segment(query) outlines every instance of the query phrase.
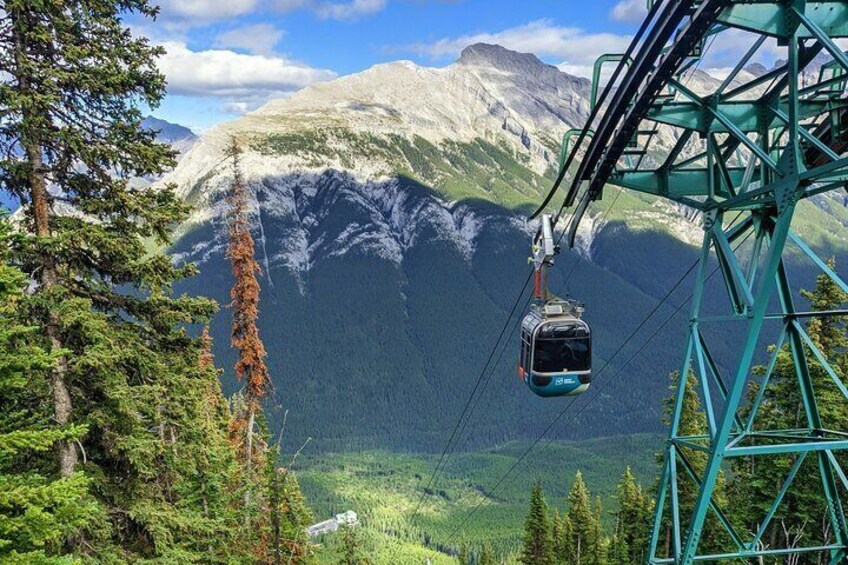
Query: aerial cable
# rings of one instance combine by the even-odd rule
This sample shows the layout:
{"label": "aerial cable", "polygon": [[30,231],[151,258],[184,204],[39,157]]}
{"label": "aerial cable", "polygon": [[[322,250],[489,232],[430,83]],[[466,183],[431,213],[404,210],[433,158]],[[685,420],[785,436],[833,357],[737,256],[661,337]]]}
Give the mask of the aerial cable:
{"label": "aerial cable", "polygon": [[[456,447],[459,440],[457,433],[464,421],[466,426],[469,419],[465,417],[486,373],[497,349],[516,310],[533,277],[533,270],[528,275],[515,301],[495,343],[487,358],[487,359],[471,393],[468,398],[458,419],[443,449],[436,466],[429,477],[427,485],[421,494],[409,522],[414,522],[420,511],[427,494],[437,479],[440,472],[444,472],[451,454],[454,451],[450,449],[452,444]],[[522,318],[517,317],[509,338],[514,334],[515,328]],[[501,358],[508,343],[508,339],[503,345],[498,360]],[[485,380],[487,384],[491,377],[491,372],[489,378]]]}
{"label": "aerial cable", "polygon": [[[488,376],[475,403],[472,407],[468,417],[459,432],[454,448],[448,456],[449,459],[451,454],[456,452],[456,448],[465,431],[469,422],[473,419],[472,416],[480,402],[486,388],[499,367],[505,351],[510,348],[513,337],[522,320],[521,315],[515,319],[510,332],[507,338],[502,344],[497,358],[490,368]],[[466,438],[463,448],[467,446],[471,438],[478,428],[479,418]],[[490,395],[488,400],[480,414],[486,414],[494,397]],[[532,295],[530,295],[525,302],[522,312],[528,308],[532,300]],[[446,461],[445,467],[448,465]]]}
{"label": "aerial cable", "polygon": [[[533,277],[533,272],[531,271],[526,278],[507,318],[480,374],[477,379],[475,386],[467,400],[459,417],[443,449],[439,459],[428,480],[427,486],[423,489],[412,515],[408,522],[412,525],[419,514],[428,491],[434,483],[439,472],[444,470],[446,463],[446,456],[451,445],[463,420],[471,402],[475,395],[480,385],[481,381],[508,326],[517,308]],[[400,545],[399,543],[394,553],[396,558]]]}
{"label": "aerial cable", "polygon": [[[498,358],[493,366],[491,367],[489,376],[485,385],[484,383],[484,389],[498,368],[501,359],[513,336],[521,321],[520,316],[514,323],[508,339],[503,344]],[[567,274],[557,294],[560,294],[567,284],[583,257],[579,254],[577,259]],[[570,228],[570,222],[575,221],[573,212],[557,240],[558,246],[564,235]],[[601,221],[603,222],[609,214],[616,203],[621,192],[618,192],[610,205],[605,212]],[[485,414],[491,404],[493,396],[490,396],[482,413]],[[467,446],[470,439],[477,427],[476,425],[472,427],[472,433],[466,438],[466,442],[462,445]],[[527,299],[524,309],[526,310],[532,300],[532,296]],[[466,420],[466,425],[464,425],[458,437],[461,438],[467,424],[470,418]],[[480,396],[472,409],[472,414],[483,394],[482,391]],[[503,385],[500,390],[503,390]]]}
{"label": "aerial cable", "polygon": [[[631,333],[621,345],[605,363],[597,373],[601,374],[643,327],[647,322],[669,298],[698,265],[700,261],[698,260],[683,274],[663,298]],[[500,478],[493,488],[489,490],[489,495],[493,494],[506,479],[531,452],[568,411],[576,401],[578,397],[574,397],[558,414],[549,424],[541,434],[522,454],[514,463]],[[618,376],[623,370],[641,351],[641,349],[635,352],[616,373],[605,382],[592,397],[591,396],[575,416],[579,415],[585,408],[589,404],[598,397],[614,378]],[[693,294],[681,303],[676,309],[652,334],[643,344],[643,347],[653,339],[679,312],[692,298]],[[467,515],[450,537],[447,543],[452,542],[468,521],[479,509],[485,500],[481,500]],[[750,233],[734,248],[738,250],[750,236]],[[720,268],[716,266],[705,280],[709,280]],[[546,446],[552,443],[549,441]],[[740,211],[736,219],[740,216]]]}
{"label": "aerial cable", "polygon": [[443,464],[449,449],[453,441],[462,422],[487,370],[497,348],[502,339],[511,320],[533,276],[532,270],[526,278],[520,292],[517,297],[507,318],[481,372],[469,397],[464,406],[459,418],[456,423],[443,449],[438,462],[436,466],[429,477],[428,484],[422,492],[416,506],[410,519],[410,525],[419,514],[428,490],[431,488],[439,472],[444,469]]}
{"label": "aerial cable", "polygon": [[[574,397],[556,416],[536,439],[522,454],[499,480],[489,493],[492,494],[542,440],[547,434],[552,429],[574,404],[578,397]],[[696,261],[677,282],[667,294],[630,334],[611,357],[609,357],[602,367],[598,371],[598,376],[602,373],[613,359],[617,356],[654,314],[697,266],[698,262]],[[482,504],[482,500],[463,521],[458,529],[461,529],[471,516]]]}
{"label": "aerial cable", "polygon": [[[520,316],[515,319],[509,335],[506,340],[502,342],[500,352],[496,360],[489,369],[489,374],[485,381],[477,398],[470,410],[469,415],[462,426],[458,435],[454,448],[448,455],[448,460],[458,445],[469,423],[472,419],[475,411],[485,393],[486,388],[499,367],[502,358],[505,351],[509,347],[516,330],[519,326],[523,318]],[[526,300],[522,311],[526,310],[530,304],[533,298],[531,294]],[[491,404],[492,396],[490,396],[482,413],[485,414]],[[470,437],[469,435],[463,445],[467,446]],[[472,428],[472,434],[477,428],[476,423]],[[570,219],[573,220],[573,213]],[[570,227],[567,225],[566,230]],[[448,465],[446,460],[445,466]]]}
{"label": "aerial cable", "polygon": [[[621,61],[611,76],[595,106],[591,111],[584,128],[579,135],[567,159],[560,169],[554,184],[538,208],[529,218],[534,219],[548,206],[564,180],[566,173],[574,159],[578,149],[584,141],[601,108],[612,90],[622,71],[626,66],[625,61],[629,60],[644,35],[657,12],[662,2],[654,2],[649,12],[624,54]],[[554,224],[558,221],[566,202],[571,199],[566,197],[555,219]]]}
{"label": "aerial cable", "polygon": [[[642,351],[644,347],[654,339],[689,302],[693,297],[695,293],[691,293],[686,299],[677,306],[674,310],[651,334],[645,341],[640,348],[633,352],[629,358],[619,367],[617,371],[600,386],[595,394],[589,398],[566,423],[571,423],[585,410],[586,406],[597,398],[608,387],[610,383],[620,375],[624,370]],[[749,232],[734,249],[737,250],[750,238],[752,232]],[[705,283],[709,281],[718,271],[720,267],[715,267],[705,279]],[[553,441],[552,436],[541,449],[541,451],[547,448]],[[599,375],[607,367],[608,363],[599,370]]]}

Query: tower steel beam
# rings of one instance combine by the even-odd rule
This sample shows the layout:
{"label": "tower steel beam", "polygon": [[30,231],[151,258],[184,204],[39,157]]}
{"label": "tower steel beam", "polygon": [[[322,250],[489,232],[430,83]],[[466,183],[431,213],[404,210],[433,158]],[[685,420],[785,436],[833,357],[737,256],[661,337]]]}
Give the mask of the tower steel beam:
{"label": "tower steel beam", "polygon": [[[798,312],[793,301],[797,293],[785,266],[788,246],[795,246],[844,291],[848,286],[791,228],[800,201],[848,187],[848,58],[837,42],[848,37],[848,2],[801,0],[666,0],[650,13],[655,16],[605,112],[585,128],[593,133],[563,202],[576,208],[568,239],[572,245],[580,220],[608,184],[678,202],[701,211],[704,230],[679,385],[671,410],[647,563],[654,565],[734,560],[740,562],[791,555],[822,556],[828,564],[848,560],[848,533],[843,500],[848,492],[848,477],[837,456],[848,451],[848,429],[830,430],[822,419],[814,374],[834,385],[848,403],[848,385],[807,333],[800,320],[844,315],[844,311]],[[734,503],[716,494],[727,462],[742,459],[780,458],[789,463],[755,532],[740,531],[733,517]],[[800,475],[818,484],[830,536],[793,547],[769,547],[763,540]],[[704,93],[689,86],[686,72],[714,38],[720,42],[726,32],[750,37],[750,46],[726,77]],[[796,429],[767,429],[760,424],[761,408],[774,384],[779,352],[787,350],[804,414]],[[720,365],[710,350],[709,326],[734,322],[743,330],[735,358]],[[716,261],[727,291],[729,310],[725,315],[704,315],[705,284]],[[706,434],[685,435],[681,421],[688,386],[695,386],[705,408]],[[786,63],[744,82],[743,71],[766,44],[776,42]],[[717,527],[728,543],[721,551],[701,548],[705,529]],[[776,344],[762,372],[754,368],[768,345]],[[833,59],[819,71],[810,65],[820,53]],[[695,498],[681,496],[683,485],[695,485]],[[705,459],[698,469],[687,454],[698,452]],[[635,166],[625,158],[636,151],[640,156]],[[741,214],[730,221],[730,210]]]}

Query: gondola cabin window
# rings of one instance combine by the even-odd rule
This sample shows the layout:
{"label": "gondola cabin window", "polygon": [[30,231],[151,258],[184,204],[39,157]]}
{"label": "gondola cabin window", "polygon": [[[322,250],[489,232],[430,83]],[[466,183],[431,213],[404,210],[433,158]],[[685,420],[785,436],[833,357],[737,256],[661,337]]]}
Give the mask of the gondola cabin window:
{"label": "gondola cabin window", "polygon": [[591,342],[588,328],[581,325],[545,325],[539,332],[535,341],[535,353],[533,363],[533,371],[541,373],[555,373],[581,371],[589,370],[591,366]]}

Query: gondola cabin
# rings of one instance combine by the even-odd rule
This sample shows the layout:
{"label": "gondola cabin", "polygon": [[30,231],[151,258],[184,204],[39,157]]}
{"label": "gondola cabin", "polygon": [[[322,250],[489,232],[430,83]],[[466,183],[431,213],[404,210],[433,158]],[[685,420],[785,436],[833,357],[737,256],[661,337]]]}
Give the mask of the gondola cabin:
{"label": "gondola cabin", "polygon": [[556,299],[534,307],[524,319],[522,324],[519,375],[534,393],[543,397],[573,396],[588,391],[592,378],[591,362],[592,356],[591,328],[579,317],[583,310],[573,303]]}

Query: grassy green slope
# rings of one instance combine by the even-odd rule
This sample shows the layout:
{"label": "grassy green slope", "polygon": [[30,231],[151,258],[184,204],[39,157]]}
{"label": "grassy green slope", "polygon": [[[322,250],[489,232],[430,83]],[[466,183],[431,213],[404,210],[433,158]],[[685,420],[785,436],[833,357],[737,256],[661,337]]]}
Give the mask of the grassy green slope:
{"label": "grassy green slope", "polygon": [[417,135],[411,139],[393,134],[382,136],[340,128],[329,128],[321,130],[307,130],[299,132],[252,136],[251,149],[267,156],[281,155],[298,156],[309,167],[319,167],[335,162],[347,169],[354,168],[357,162],[365,161],[381,166],[383,174],[408,176],[435,188],[439,195],[449,200],[480,198],[511,209],[526,207],[538,200],[538,196],[551,182],[527,168],[530,156],[516,151],[501,140],[488,140],[480,138],[464,143],[449,141],[436,145]]}
{"label": "grassy green slope", "polygon": [[[300,157],[309,167],[320,167],[330,163],[338,163],[343,168],[350,168],[362,161],[381,164],[383,174],[406,176],[434,189],[438,195],[449,201],[481,199],[511,210],[532,210],[552,185],[555,169],[550,167],[545,175],[539,175],[528,168],[531,157],[499,140],[478,138],[470,142],[445,141],[437,145],[417,135],[410,139],[400,135],[391,134],[383,136],[354,131],[344,127],[313,129],[277,134],[251,135],[251,148],[264,156],[285,155]],[[800,204],[795,230],[804,235],[816,247],[832,254],[845,250],[848,245],[848,209],[834,201],[823,209],[807,203]],[[627,191],[618,198],[609,220],[631,221],[631,229],[650,229],[672,234],[674,230],[657,216],[654,196]],[[198,190],[202,190],[204,178],[199,180],[188,200],[194,201]],[[607,200],[614,198],[618,188],[608,188]],[[606,209],[606,205],[599,201],[597,209]],[[550,148],[551,156],[559,151]]]}
{"label": "grassy green slope", "polygon": [[[456,454],[450,461],[443,476],[428,492],[418,518],[413,524],[410,520],[439,456],[400,454],[383,451],[368,451],[360,453],[329,453],[300,460],[299,479],[318,520],[348,510],[357,511],[363,523],[368,549],[377,564],[420,564],[427,553],[422,544],[446,554],[455,550],[461,540],[478,547],[484,541],[490,541],[503,557],[514,551],[519,542],[531,484],[537,479],[542,480],[550,505],[562,508],[571,481],[578,470],[582,472],[591,490],[608,501],[613,499],[616,484],[627,464],[648,486],[655,472],[654,453],[662,444],[658,435],[634,435],[629,437],[607,438],[576,442],[556,442],[544,449],[536,448],[527,460],[528,467],[523,462],[495,492],[494,486],[529,446],[527,442],[512,442],[498,448]],[[324,562],[332,563],[333,536],[325,536]],[[479,511],[460,529],[463,519],[479,504]]]}

